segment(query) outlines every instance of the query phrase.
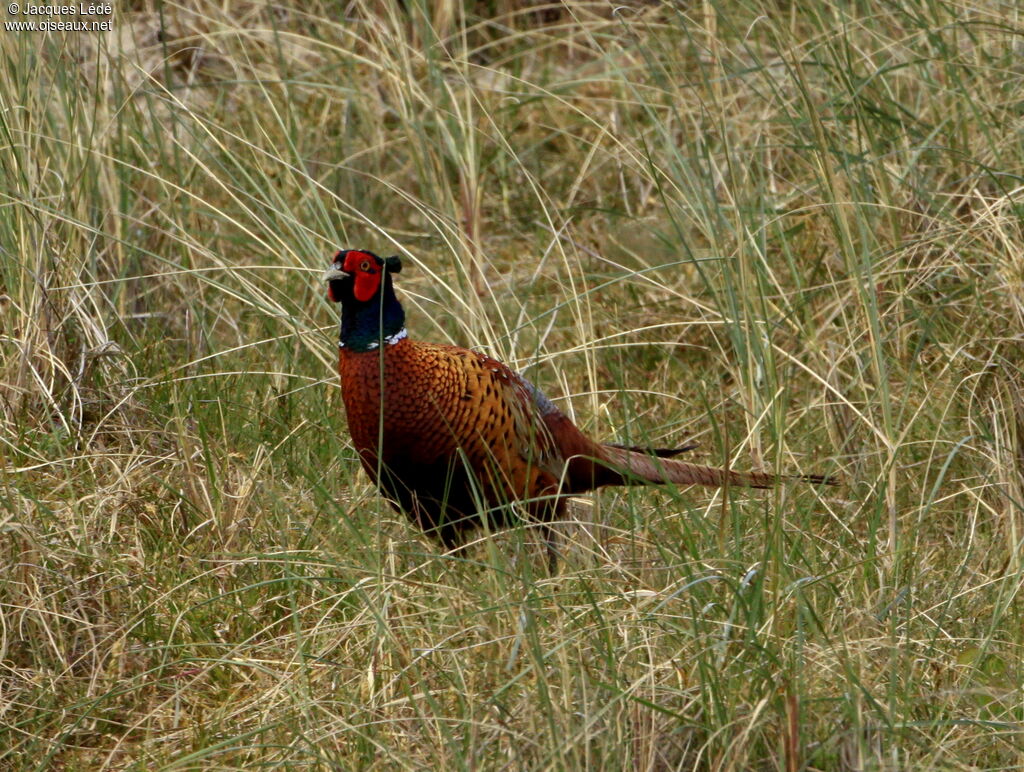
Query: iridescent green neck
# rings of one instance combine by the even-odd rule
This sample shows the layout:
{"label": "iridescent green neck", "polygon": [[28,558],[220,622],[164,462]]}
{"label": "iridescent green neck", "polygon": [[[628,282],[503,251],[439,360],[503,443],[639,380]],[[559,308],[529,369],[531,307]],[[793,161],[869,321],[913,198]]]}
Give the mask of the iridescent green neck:
{"label": "iridescent green neck", "polygon": [[404,310],[395,296],[390,276],[386,277],[380,292],[366,303],[353,300],[342,304],[341,324],[339,346],[357,352],[375,351],[379,346],[396,343],[406,336],[404,325],[405,319]]}

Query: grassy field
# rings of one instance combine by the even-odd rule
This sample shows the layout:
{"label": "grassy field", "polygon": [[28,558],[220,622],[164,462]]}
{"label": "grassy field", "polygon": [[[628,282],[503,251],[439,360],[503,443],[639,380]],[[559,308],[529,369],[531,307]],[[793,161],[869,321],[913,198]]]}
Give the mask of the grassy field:
{"label": "grassy field", "polygon": [[[111,33],[0,33],[0,769],[298,769],[989,770],[1024,768],[1024,9],[1012,1],[649,3],[320,2],[268,7],[265,3],[137,0],[116,10]],[[839,489],[792,485],[765,492],[633,488],[573,500],[561,575],[549,577],[532,529],[485,535],[464,554],[446,556],[383,502],[357,467],[335,373],[337,313],[318,278],[339,246],[404,256],[398,286],[413,337],[477,347],[521,369],[589,432],[602,440],[667,445],[699,440],[698,462],[842,476]]]}

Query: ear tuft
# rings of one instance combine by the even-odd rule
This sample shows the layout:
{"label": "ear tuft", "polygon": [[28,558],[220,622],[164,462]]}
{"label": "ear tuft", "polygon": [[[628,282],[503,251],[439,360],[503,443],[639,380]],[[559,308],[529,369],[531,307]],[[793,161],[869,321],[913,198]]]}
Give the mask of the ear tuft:
{"label": "ear tuft", "polygon": [[384,258],[384,264],[387,271],[391,273],[399,273],[402,267],[401,258],[398,256],[392,256]]}

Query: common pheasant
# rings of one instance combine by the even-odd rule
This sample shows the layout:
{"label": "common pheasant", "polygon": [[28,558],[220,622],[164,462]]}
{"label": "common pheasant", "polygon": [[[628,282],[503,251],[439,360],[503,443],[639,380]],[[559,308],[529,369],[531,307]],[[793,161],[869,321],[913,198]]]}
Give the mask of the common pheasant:
{"label": "common pheasant", "polygon": [[835,484],[832,478],[815,475],[784,478],[769,473],[736,471],[686,463],[671,457],[692,447],[647,449],[596,442],[585,435],[532,383],[494,358],[461,347],[423,343],[407,337],[404,311],[395,294],[391,277],[402,269],[399,256],[382,258],[366,250],[341,250],[326,273],[329,300],[341,304],[339,371],[350,433],[364,469],[393,506],[450,550],[462,545],[466,532],[479,525],[485,516],[493,529],[515,523],[517,509],[545,527],[552,572],[558,558],[549,524],[563,515],[567,496],[609,485],[673,483],[679,485],[771,487],[782,479],[797,479],[812,483]]}

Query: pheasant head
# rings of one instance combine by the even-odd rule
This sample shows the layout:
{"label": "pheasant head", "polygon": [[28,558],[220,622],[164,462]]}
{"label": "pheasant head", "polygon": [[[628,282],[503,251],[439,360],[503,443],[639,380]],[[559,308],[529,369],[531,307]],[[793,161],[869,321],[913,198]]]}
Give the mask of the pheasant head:
{"label": "pheasant head", "polygon": [[382,258],[370,252],[361,250],[340,250],[323,278],[328,282],[328,299],[342,305],[339,346],[358,352],[375,350],[383,343],[396,342],[405,336],[404,311],[394,292],[391,275],[401,271],[401,259],[397,256]]}

